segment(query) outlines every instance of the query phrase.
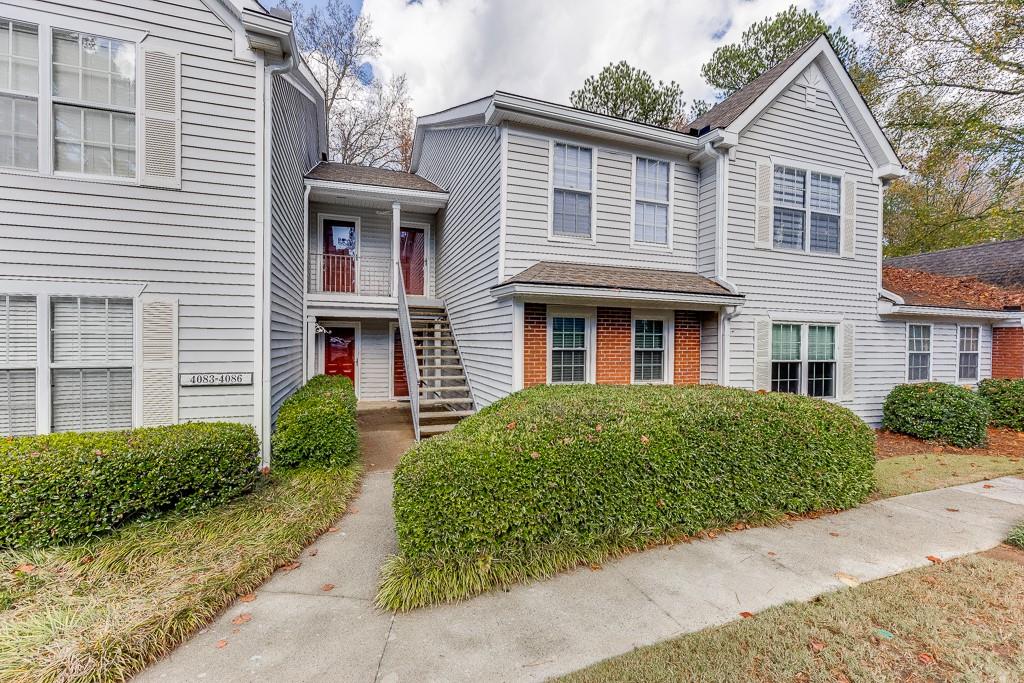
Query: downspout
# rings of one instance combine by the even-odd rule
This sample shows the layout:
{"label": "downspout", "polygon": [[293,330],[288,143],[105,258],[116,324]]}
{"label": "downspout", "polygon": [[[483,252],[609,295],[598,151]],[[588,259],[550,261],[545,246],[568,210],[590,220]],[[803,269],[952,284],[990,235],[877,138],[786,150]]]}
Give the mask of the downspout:
{"label": "downspout", "polygon": [[[719,155],[716,167],[717,179],[716,208],[717,236],[715,271],[715,280],[736,294],[736,289],[728,280],[727,264],[728,236],[728,212],[729,148],[715,150]],[[718,378],[720,386],[730,386],[730,321],[738,311],[738,307],[724,307],[720,313],[719,322],[719,331]]]}
{"label": "downspout", "polygon": [[303,228],[302,233],[303,237],[302,290],[303,307],[302,316],[302,370],[304,383],[310,379],[309,368],[309,333],[310,323],[307,319],[307,308],[306,295],[309,285],[309,198],[312,188],[306,184],[304,189],[303,202]]}
{"label": "downspout", "polygon": [[255,259],[256,277],[254,353],[254,423],[260,442],[261,468],[270,468],[270,435],[271,431],[270,398],[271,385],[269,367],[270,326],[271,219],[273,76],[292,70],[296,65],[295,52],[291,51],[283,63],[267,66],[265,54],[258,50],[256,63],[257,75],[256,91],[257,101],[264,103],[256,118],[257,146],[256,153],[256,214]]}

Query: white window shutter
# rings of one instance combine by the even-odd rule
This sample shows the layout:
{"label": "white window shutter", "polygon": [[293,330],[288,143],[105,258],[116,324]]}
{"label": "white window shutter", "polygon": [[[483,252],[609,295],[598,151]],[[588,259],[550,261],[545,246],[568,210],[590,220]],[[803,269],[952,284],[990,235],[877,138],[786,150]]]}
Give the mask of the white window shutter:
{"label": "white window shutter", "polygon": [[0,366],[8,366],[0,371],[0,436],[34,434],[36,430],[36,375],[37,327],[36,298],[32,296],[13,296],[1,295],[0,300]]}
{"label": "white window shutter", "polygon": [[849,321],[841,323],[841,374],[840,378],[841,390],[840,398],[844,401],[850,401],[854,399],[855,381],[854,377],[855,359],[855,324]]}
{"label": "white window shutter", "polygon": [[772,243],[772,209],[773,179],[772,164],[768,161],[757,162],[756,189],[756,200],[757,204],[755,246],[765,248],[770,248]]}
{"label": "white window shutter", "polygon": [[142,76],[141,179],[143,185],[167,188],[181,188],[181,167],[180,54],[161,49],[143,48],[141,52]]}
{"label": "white window shutter", "polygon": [[142,360],[141,364],[142,384],[142,426],[158,426],[176,424],[178,420],[178,385],[177,378],[178,336],[178,307],[177,300],[144,296],[141,301],[142,315]]}
{"label": "white window shutter", "polygon": [[755,326],[755,375],[754,388],[758,390],[770,390],[771,386],[772,350],[772,323],[769,317],[764,316],[757,318]]}
{"label": "white window shutter", "polygon": [[847,178],[843,183],[842,214],[842,257],[855,257],[856,231],[856,204],[857,182]]}

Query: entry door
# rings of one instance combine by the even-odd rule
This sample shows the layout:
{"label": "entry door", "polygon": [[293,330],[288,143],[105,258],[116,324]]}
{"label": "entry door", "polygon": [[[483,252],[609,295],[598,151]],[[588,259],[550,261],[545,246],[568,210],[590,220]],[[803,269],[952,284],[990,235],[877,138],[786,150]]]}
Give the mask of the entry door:
{"label": "entry door", "polygon": [[399,249],[400,253],[400,262],[407,294],[416,295],[424,295],[426,249],[425,248],[425,231],[420,228],[401,228]]}
{"label": "entry door", "polygon": [[356,332],[354,327],[339,327],[330,329],[326,336],[325,349],[325,375],[343,375],[350,378],[355,385],[356,379],[355,367],[356,363]]}
{"label": "entry door", "polygon": [[355,293],[356,245],[357,234],[355,221],[328,219],[323,222],[324,251],[323,276],[323,291],[328,292]]}

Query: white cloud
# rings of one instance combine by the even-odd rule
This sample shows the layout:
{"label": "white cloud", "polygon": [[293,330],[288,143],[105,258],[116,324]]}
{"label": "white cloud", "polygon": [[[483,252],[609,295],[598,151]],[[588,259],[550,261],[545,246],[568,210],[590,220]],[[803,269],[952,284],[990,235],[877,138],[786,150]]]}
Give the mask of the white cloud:
{"label": "white cloud", "polygon": [[[381,57],[374,65],[377,74],[407,73],[416,112],[423,115],[500,90],[567,104],[570,91],[608,63],[623,60],[650,72],[656,80],[675,80],[683,86],[685,99],[711,99],[711,92],[698,72],[717,45],[738,40],[742,31],[752,23],[787,8],[794,0],[644,0],[578,0],[425,0],[411,4],[404,0],[364,0],[363,12],[369,16],[383,44]],[[795,0],[797,5],[817,8],[826,21],[846,25],[846,0]],[[728,26],[718,42],[711,37]]]}

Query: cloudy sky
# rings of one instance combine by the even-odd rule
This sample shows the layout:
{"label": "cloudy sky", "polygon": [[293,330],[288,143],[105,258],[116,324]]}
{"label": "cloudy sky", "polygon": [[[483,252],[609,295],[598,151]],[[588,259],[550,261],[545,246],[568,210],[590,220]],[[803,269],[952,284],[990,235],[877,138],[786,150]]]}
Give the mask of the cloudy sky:
{"label": "cloudy sky", "polygon": [[[421,0],[361,0],[362,12],[370,17],[383,45],[381,57],[373,66],[377,74],[407,73],[416,114],[423,115],[500,90],[567,104],[569,92],[608,63],[624,60],[651,73],[656,80],[675,80],[683,86],[685,99],[713,99],[698,71],[717,45],[737,41],[742,31],[752,23],[794,4],[818,10],[825,20],[849,30],[846,0]],[[359,0],[348,0],[359,8]]]}

